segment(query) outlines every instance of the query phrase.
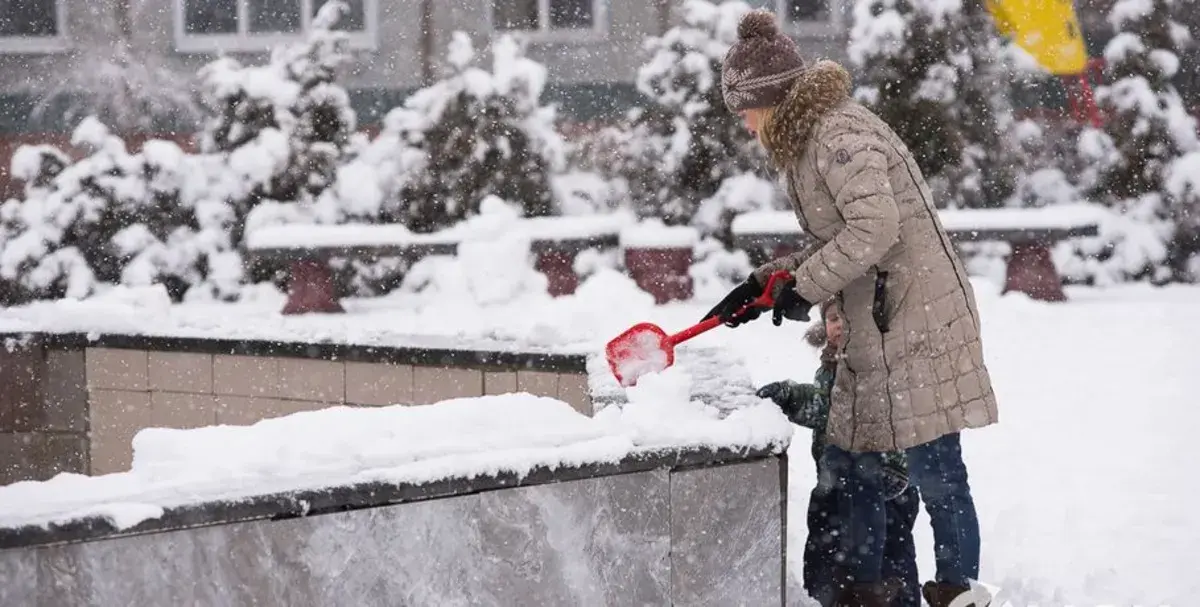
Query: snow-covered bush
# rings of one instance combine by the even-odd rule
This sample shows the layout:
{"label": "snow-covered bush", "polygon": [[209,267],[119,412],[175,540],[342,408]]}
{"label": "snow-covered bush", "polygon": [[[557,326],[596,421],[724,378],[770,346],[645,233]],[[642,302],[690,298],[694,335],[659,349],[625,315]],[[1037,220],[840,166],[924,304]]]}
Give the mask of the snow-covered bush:
{"label": "snow-covered bush", "polygon": [[73,132],[72,145],[91,151],[85,158],[66,166],[66,154],[45,145],[22,148],[13,158],[13,173],[26,181],[25,200],[8,200],[0,209],[0,280],[6,284],[1,291],[7,304],[34,299],[89,296],[107,284],[145,285],[162,282],[176,299],[199,277],[195,224],[190,212],[179,200],[183,151],[169,142],[153,142],[137,155],[128,154],[123,142],[93,118],[85,119]]}
{"label": "snow-covered bush", "polygon": [[855,96],[890,124],[914,154],[920,168],[933,187],[939,204],[977,208],[1007,205],[1015,188],[1020,161],[1012,131],[1012,108],[1007,87],[996,85],[1012,81],[1006,59],[1011,56],[999,35],[983,0],[955,0],[932,2],[905,0],[865,0],[855,3],[848,55],[859,76]]}
{"label": "snow-covered bush", "polygon": [[141,286],[161,282],[173,297],[234,299],[247,278],[275,278],[277,267],[252,268],[247,277],[239,249],[246,224],[322,219],[312,202],[330,184],[356,123],[346,92],[334,83],[335,68],[347,58],[344,34],[331,29],[348,6],[341,0],[334,0],[322,6],[307,40],[275,49],[267,65],[246,67],[227,57],[208,64],[200,73],[206,107],[212,114],[201,137],[201,154],[190,155],[168,141],[149,141],[138,154],[129,154],[121,140],[92,116],[77,127],[72,143],[87,155],[73,164],[64,152],[45,146],[26,147],[13,157],[13,174],[27,184],[23,199],[8,201],[0,212],[0,280],[5,301],[90,295],[112,285]]}
{"label": "snow-covered bush", "polygon": [[[1116,33],[1105,49],[1107,85],[1097,88],[1097,101],[1107,120],[1101,129],[1087,129],[1079,135],[1078,150],[1087,168],[1080,177],[1081,184],[1095,200],[1105,203],[1121,215],[1107,226],[1098,237],[1075,241],[1061,257],[1074,268],[1077,279],[1101,283],[1125,280],[1170,280],[1173,271],[1186,271],[1187,259],[1196,251],[1187,245],[1195,228],[1196,188],[1189,186],[1189,176],[1197,167],[1193,152],[1200,150],[1196,119],[1188,114],[1172,81],[1180,68],[1179,53],[1191,43],[1189,31],[1171,18],[1175,0],[1117,0],[1108,17]],[[1080,258],[1076,263],[1065,258],[1072,256]]]}
{"label": "snow-covered bush", "polygon": [[[310,205],[332,182],[357,123],[346,90],[336,83],[336,69],[350,58],[346,33],[333,29],[341,16],[350,10],[343,0],[327,2],[313,19],[311,31],[304,41],[276,47],[265,65],[247,66],[230,57],[222,57],[205,66],[200,72],[206,109],[211,113],[201,138],[201,152],[222,155],[228,162],[222,177],[240,182],[220,185],[233,203],[238,221],[232,239],[235,244],[241,241],[241,228],[288,221],[313,212]],[[254,214],[261,217],[248,217],[253,209],[265,201],[275,201]]]}
{"label": "snow-covered bush", "polygon": [[706,0],[686,0],[682,5],[682,23],[658,37],[648,37],[645,46],[650,57],[637,73],[637,88],[648,100],[646,106],[633,111],[627,124],[605,134],[620,151],[613,172],[623,180],[639,217],[658,217],[671,226],[693,224],[701,207],[706,206],[699,227],[709,232],[722,230],[720,221],[729,217],[717,207],[724,200],[734,201],[738,207],[728,209],[731,213],[752,208],[770,208],[774,203],[772,198],[749,200],[728,194],[717,197],[725,181],[765,167],[765,157],[760,146],[726,107],[721,94],[720,81],[721,60],[736,38],[737,22],[751,7],[737,0],[715,4]]}
{"label": "snow-covered bush", "polygon": [[[477,213],[482,200],[493,195],[520,205],[525,216],[545,216],[556,212],[551,178],[564,169],[566,145],[554,127],[555,109],[540,102],[546,79],[546,68],[524,55],[524,50],[512,36],[500,36],[491,46],[492,64],[490,71],[475,66],[476,52],[465,32],[453,33],[448,56],[449,76],[411,95],[403,106],[388,113],[381,133],[340,172],[332,194],[339,199],[336,205],[348,214],[405,225],[414,231],[426,232],[444,228]],[[350,200],[362,191],[365,203]]]}

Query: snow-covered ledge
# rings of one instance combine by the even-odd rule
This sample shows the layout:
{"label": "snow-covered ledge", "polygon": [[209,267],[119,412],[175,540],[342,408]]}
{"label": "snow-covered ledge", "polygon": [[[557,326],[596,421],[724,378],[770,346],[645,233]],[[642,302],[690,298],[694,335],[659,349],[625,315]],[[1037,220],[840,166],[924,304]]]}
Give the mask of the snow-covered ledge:
{"label": "snow-covered ledge", "polygon": [[776,407],[749,394],[744,371],[713,353],[695,350],[685,357],[690,364],[643,378],[638,387],[622,392],[607,383],[595,358],[589,364],[589,383],[604,395],[605,405],[590,418],[558,399],[513,394],[454,399],[425,407],[331,408],[264,421],[251,426],[145,430],[137,436],[132,470],[99,477],[68,475],[1,488],[0,535],[0,571],[7,571],[5,596],[16,604],[162,604],[178,602],[213,604],[338,604],[348,596],[363,604],[439,603],[558,604],[785,604],[786,449],[793,429]]}
{"label": "snow-covered ledge", "polygon": [[397,404],[422,405],[452,398],[519,392],[560,399],[586,415],[592,414],[584,354],[578,350],[541,348],[497,340],[391,334],[381,330],[368,337],[344,330],[326,332],[308,324],[306,333],[266,328],[257,333],[241,328],[241,337],[181,325],[120,329],[100,320],[60,318],[58,324],[40,329],[10,322],[0,323],[0,380],[6,388],[0,393],[0,483],[44,479],[60,472],[103,474],[128,470],[132,459],[131,441],[137,432],[148,427],[191,428],[224,424],[241,425],[293,413],[336,406],[373,407]]}

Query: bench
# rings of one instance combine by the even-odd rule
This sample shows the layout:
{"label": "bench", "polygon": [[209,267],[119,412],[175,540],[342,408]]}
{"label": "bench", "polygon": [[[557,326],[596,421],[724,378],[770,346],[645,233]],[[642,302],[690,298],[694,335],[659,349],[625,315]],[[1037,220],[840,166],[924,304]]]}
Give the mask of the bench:
{"label": "bench", "polygon": [[[1004,292],[1017,291],[1041,301],[1062,301],[1066,299],[1061,279],[1051,257],[1050,247],[1065,239],[1097,235],[1101,224],[1108,212],[1101,207],[1080,203],[1036,209],[949,209],[937,211],[944,228],[953,242],[1003,241],[1009,243],[1012,249],[1007,264]],[[742,214],[735,219],[732,225],[735,246],[748,254],[755,265],[802,249],[810,237],[803,233],[793,211],[784,211],[760,211]]]}
{"label": "bench", "polygon": [[[403,226],[392,224],[353,224],[325,225],[293,224],[264,227],[248,232],[246,239],[247,254],[254,260],[282,262],[289,265],[288,299],[283,314],[324,313],[339,313],[344,311],[338,299],[329,262],[334,259],[372,261],[384,258],[399,258],[411,263],[431,255],[456,255],[460,243],[479,236],[482,232],[478,226],[468,221],[443,231],[426,234],[413,233]],[[621,228],[635,220],[628,214],[611,214],[582,217],[545,217],[522,219],[517,222],[517,228],[530,238],[532,252],[536,257],[536,269],[547,276],[549,293],[554,297],[573,293],[578,284],[573,262],[578,253],[589,248],[616,248]]]}

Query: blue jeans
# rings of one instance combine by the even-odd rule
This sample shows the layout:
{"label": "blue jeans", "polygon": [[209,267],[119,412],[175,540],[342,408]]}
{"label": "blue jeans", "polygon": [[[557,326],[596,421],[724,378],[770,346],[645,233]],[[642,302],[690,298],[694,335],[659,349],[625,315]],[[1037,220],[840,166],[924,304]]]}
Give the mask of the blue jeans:
{"label": "blue jeans", "polygon": [[[808,594],[824,606],[832,605],[839,588],[849,582],[839,561],[841,525],[837,491],[817,486],[811,493],[807,517],[808,534],[803,557],[803,584]],[[911,486],[895,499],[885,502],[886,535],[883,547],[882,573],[884,578],[895,578],[904,582],[904,589],[892,603],[892,607],[921,607],[920,587],[912,532],[920,505],[920,497],[916,488]]]}
{"label": "blue jeans", "polygon": [[[978,579],[980,552],[979,524],[969,486],[958,432],[906,450],[911,482],[919,491],[931,520],[935,545],[936,581],[967,587],[970,580]],[[883,580],[883,557],[886,534],[886,519],[881,483],[879,453],[854,453],[831,445],[826,448],[821,461],[839,495],[839,510],[847,515],[841,548],[848,573],[856,582],[875,582]]]}

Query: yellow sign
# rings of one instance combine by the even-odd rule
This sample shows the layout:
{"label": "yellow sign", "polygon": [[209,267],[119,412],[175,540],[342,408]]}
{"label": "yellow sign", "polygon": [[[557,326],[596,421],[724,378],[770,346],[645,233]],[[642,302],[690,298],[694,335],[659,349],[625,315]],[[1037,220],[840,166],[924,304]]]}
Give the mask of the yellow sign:
{"label": "yellow sign", "polygon": [[1087,54],[1076,14],[1071,0],[987,0],[987,5],[1001,34],[1009,37],[1036,60],[1043,67],[1053,74],[1060,75],[1080,74],[1086,69]]}

